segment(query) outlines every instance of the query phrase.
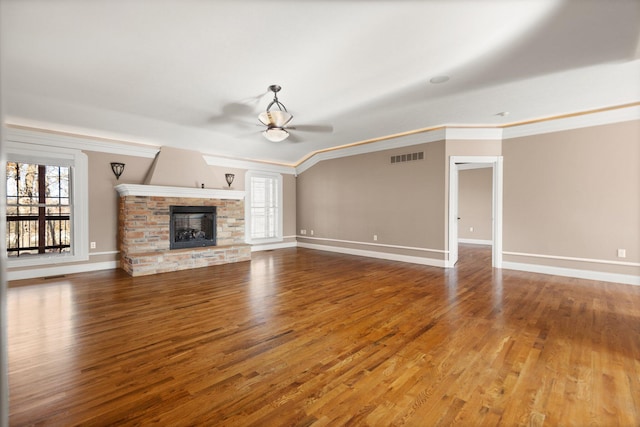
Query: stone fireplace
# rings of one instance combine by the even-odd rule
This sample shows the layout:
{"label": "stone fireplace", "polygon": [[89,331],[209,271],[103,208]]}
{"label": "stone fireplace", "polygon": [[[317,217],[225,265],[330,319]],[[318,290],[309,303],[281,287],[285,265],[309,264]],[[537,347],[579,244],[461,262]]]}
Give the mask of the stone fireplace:
{"label": "stone fireplace", "polygon": [[[231,190],[194,189],[190,188],[143,185],[121,184],[115,187],[120,196],[119,205],[119,247],[121,255],[121,268],[133,276],[145,275],[250,260],[251,256],[250,246],[244,243],[244,192]],[[172,213],[178,213],[178,222],[172,222]],[[176,239],[176,234],[183,237]]]}

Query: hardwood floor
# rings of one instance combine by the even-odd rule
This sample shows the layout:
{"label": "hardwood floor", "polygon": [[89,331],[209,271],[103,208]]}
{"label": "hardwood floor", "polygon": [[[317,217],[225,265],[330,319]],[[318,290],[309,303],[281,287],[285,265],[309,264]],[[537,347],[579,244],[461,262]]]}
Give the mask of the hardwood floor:
{"label": "hardwood floor", "polygon": [[459,265],[454,269],[444,269],[302,249],[291,249],[254,253],[250,262],[135,278],[117,270],[11,283],[8,295],[10,426],[41,425],[228,425],[232,426],[329,425],[569,425],[640,426],[640,287],[494,269],[490,268],[490,250],[463,245]]}

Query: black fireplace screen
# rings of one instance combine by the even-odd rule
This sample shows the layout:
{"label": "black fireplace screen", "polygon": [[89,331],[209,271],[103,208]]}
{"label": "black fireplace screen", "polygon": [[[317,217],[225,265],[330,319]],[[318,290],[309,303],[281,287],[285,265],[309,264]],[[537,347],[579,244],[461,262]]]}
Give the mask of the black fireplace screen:
{"label": "black fireplace screen", "polygon": [[174,249],[194,247],[212,246],[216,246],[216,208],[208,206],[170,206],[170,248]]}

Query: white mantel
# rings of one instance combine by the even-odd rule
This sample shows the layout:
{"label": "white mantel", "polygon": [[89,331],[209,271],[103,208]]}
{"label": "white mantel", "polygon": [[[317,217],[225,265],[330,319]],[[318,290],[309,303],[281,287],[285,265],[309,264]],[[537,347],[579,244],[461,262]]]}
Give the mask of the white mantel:
{"label": "white mantel", "polygon": [[175,197],[198,198],[229,200],[243,200],[245,196],[245,192],[241,191],[226,189],[207,189],[184,187],[160,186],[132,184],[119,184],[114,187],[120,196]]}

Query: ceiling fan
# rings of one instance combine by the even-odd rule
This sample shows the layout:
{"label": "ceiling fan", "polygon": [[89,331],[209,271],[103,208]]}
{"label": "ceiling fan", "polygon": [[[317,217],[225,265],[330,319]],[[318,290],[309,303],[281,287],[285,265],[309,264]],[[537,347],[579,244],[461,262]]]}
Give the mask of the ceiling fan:
{"label": "ceiling fan", "polygon": [[[290,135],[289,130],[307,130],[319,132],[329,132],[333,131],[333,126],[302,126],[298,128],[287,126],[291,121],[293,117],[287,110],[285,106],[278,100],[277,93],[281,90],[281,86],[277,85],[270,85],[267,89],[275,94],[273,100],[268,106],[265,112],[260,113],[258,117],[259,121],[267,127],[262,133],[267,140],[274,142],[279,142],[287,139]],[[278,109],[272,109],[275,105]]]}

